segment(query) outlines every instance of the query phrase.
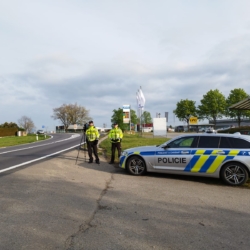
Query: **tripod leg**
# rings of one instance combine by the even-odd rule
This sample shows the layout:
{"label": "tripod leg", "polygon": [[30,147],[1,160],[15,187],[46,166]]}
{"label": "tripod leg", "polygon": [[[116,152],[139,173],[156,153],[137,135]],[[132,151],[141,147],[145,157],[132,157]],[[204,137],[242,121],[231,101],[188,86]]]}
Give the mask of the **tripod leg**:
{"label": "tripod leg", "polygon": [[84,151],[85,163],[87,161],[86,158],[86,143],[87,145],[86,139],[86,135],[85,133],[84,144]]}
{"label": "tripod leg", "polygon": [[[80,149],[81,147],[82,141],[85,134],[84,131],[80,142],[80,144],[78,150],[78,152],[75,164],[76,166],[78,158]],[[86,158],[86,157],[85,156],[85,158]]]}

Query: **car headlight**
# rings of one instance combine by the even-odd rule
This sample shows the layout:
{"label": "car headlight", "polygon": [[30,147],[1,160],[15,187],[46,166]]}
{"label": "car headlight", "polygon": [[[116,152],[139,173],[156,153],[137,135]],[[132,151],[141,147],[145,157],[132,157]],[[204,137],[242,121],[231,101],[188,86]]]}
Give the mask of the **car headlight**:
{"label": "car headlight", "polygon": [[127,156],[128,154],[128,152],[127,151],[123,151],[121,154],[121,156]]}

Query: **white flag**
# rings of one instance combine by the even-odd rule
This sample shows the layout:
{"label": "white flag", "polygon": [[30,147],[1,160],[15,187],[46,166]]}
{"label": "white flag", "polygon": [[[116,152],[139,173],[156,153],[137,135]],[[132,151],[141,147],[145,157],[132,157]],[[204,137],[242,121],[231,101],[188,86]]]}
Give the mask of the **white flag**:
{"label": "white flag", "polygon": [[140,87],[138,94],[139,92],[139,96],[141,108],[144,108],[145,104],[145,98],[143,93]]}
{"label": "white flag", "polygon": [[136,92],[137,106],[137,108],[140,108],[140,101],[139,94],[140,93]]}

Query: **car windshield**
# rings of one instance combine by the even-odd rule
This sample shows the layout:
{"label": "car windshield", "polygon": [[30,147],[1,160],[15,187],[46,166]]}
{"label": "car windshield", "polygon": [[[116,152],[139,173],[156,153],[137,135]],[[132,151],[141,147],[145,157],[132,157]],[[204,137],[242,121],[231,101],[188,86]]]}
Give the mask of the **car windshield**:
{"label": "car windshield", "polygon": [[194,140],[194,137],[180,137],[182,138],[177,138],[177,139],[170,142],[168,141],[161,145],[159,146],[164,148],[166,147],[171,148],[190,147],[191,147]]}
{"label": "car windshield", "polygon": [[168,142],[167,140],[165,143],[158,145],[155,146],[159,147],[166,147],[166,146]]}
{"label": "car windshield", "polygon": [[192,143],[194,139],[193,137],[187,137],[189,138],[184,137],[186,138],[181,138],[174,141],[168,144],[168,147],[172,148],[187,147],[191,147]]}

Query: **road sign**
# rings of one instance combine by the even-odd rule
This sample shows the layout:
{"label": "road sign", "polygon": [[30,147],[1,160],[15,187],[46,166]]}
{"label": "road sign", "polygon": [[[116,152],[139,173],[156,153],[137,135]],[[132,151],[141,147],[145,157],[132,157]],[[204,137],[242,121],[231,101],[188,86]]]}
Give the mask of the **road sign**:
{"label": "road sign", "polygon": [[77,127],[77,124],[74,124],[74,128],[76,131]]}
{"label": "road sign", "polygon": [[189,124],[192,125],[197,125],[198,123],[198,118],[196,117],[190,117],[189,120]]}

